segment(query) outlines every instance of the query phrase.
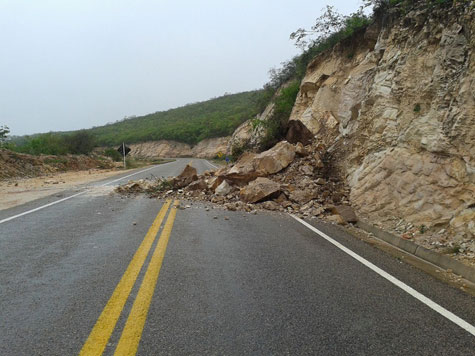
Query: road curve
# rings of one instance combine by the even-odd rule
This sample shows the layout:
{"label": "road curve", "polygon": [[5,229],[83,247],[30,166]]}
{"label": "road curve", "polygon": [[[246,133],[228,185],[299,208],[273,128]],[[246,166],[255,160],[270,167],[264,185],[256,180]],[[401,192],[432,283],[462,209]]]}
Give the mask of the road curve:
{"label": "road curve", "polygon": [[[0,355],[74,355],[83,352],[97,325],[106,326],[112,331],[98,335],[91,350],[107,355],[132,354],[144,355],[223,354],[395,355],[406,354],[429,355],[469,355],[475,348],[475,337],[459,326],[379,275],[288,215],[273,213],[250,214],[226,211],[195,203],[189,209],[175,209],[172,203],[144,197],[125,198],[111,192],[114,185],[133,177],[114,182],[117,177],[64,193],[64,197],[83,192],[79,195],[0,224]],[[475,322],[475,299],[450,287],[322,222],[311,222],[313,226],[473,326]],[[177,175],[191,159],[181,159],[137,174],[133,178]],[[50,197],[0,212],[0,221],[55,201],[59,197]],[[193,165],[200,171],[211,168],[207,161],[193,159]]]}

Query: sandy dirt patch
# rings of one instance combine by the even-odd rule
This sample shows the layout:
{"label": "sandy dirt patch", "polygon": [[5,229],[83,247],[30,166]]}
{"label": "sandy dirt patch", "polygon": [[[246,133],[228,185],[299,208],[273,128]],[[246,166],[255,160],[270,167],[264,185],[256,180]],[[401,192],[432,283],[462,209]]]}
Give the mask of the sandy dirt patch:
{"label": "sandy dirt patch", "polygon": [[73,189],[78,186],[117,175],[123,172],[118,170],[109,169],[107,170],[73,171],[61,173],[56,173],[51,175],[39,177],[22,179],[12,179],[4,181],[0,181],[0,210],[2,210],[23,204],[27,202],[51,195],[55,195],[59,198],[63,197],[61,192],[66,190]]}

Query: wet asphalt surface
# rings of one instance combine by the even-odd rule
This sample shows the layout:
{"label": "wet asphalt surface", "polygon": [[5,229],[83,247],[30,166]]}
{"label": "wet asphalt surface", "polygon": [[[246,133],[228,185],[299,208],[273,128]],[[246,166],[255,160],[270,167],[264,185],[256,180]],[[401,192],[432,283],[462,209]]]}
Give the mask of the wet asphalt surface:
{"label": "wet asphalt surface", "polygon": [[[276,213],[253,213],[233,212],[193,203],[190,208],[178,211],[139,346],[138,355],[304,355],[474,355],[475,337],[359,263],[287,215]],[[112,193],[113,186],[133,178],[177,175],[191,159],[180,159],[110,185],[100,186],[116,178],[78,189],[87,192],[74,198],[4,223],[0,224],[0,355],[74,355],[78,353],[162,205],[162,201],[141,196],[128,198]],[[475,324],[475,299],[322,222],[311,221],[322,231],[471,324]],[[148,257],[104,353],[112,355],[147,266]],[[61,198],[53,196],[0,212],[1,220]],[[211,168],[206,161],[193,159],[193,164],[200,172]],[[77,191],[69,191],[61,194],[65,198]]]}

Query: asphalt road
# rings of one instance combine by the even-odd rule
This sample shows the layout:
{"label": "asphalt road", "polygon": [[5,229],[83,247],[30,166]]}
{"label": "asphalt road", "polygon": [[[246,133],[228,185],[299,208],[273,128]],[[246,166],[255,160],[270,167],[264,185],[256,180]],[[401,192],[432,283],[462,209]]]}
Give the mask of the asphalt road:
{"label": "asphalt road", "polygon": [[[106,354],[173,355],[283,355],[475,355],[475,337],[454,322],[389,281],[291,217],[283,214],[230,212],[195,203],[186,209],[175,209],[172,203],[143,197],[125,198],[112,192],[113,186],[134,178],[177,175],[191,159],[181,159],[119,181],[118,177],[0,212],[0,355],[68,355],[102,353]],[[475,324],[475,299],[405,264],[327,224],[312,222],[319,230],[470,324]],[[212,168],[207,161],[193,159],[193,165],[200,171]]]}

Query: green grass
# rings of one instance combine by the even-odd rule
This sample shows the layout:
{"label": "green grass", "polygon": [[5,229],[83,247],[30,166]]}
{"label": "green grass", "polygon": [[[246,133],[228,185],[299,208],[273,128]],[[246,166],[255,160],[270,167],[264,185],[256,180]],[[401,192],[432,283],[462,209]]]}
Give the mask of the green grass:
{"label": "green grass", "polygon": [[221,97],[198,103],[191,104],[178,108],[129,119],[103,126],[86,130],[94,136],[98,145],[109,146],[117,145],[122,142],[131,143],[161,140],[172,140],[191,144],[195,144],[204,139],[231,135],[240,124],[258,114],[262,104],[260,99],[264,95],[263,91],[251,91]]}

